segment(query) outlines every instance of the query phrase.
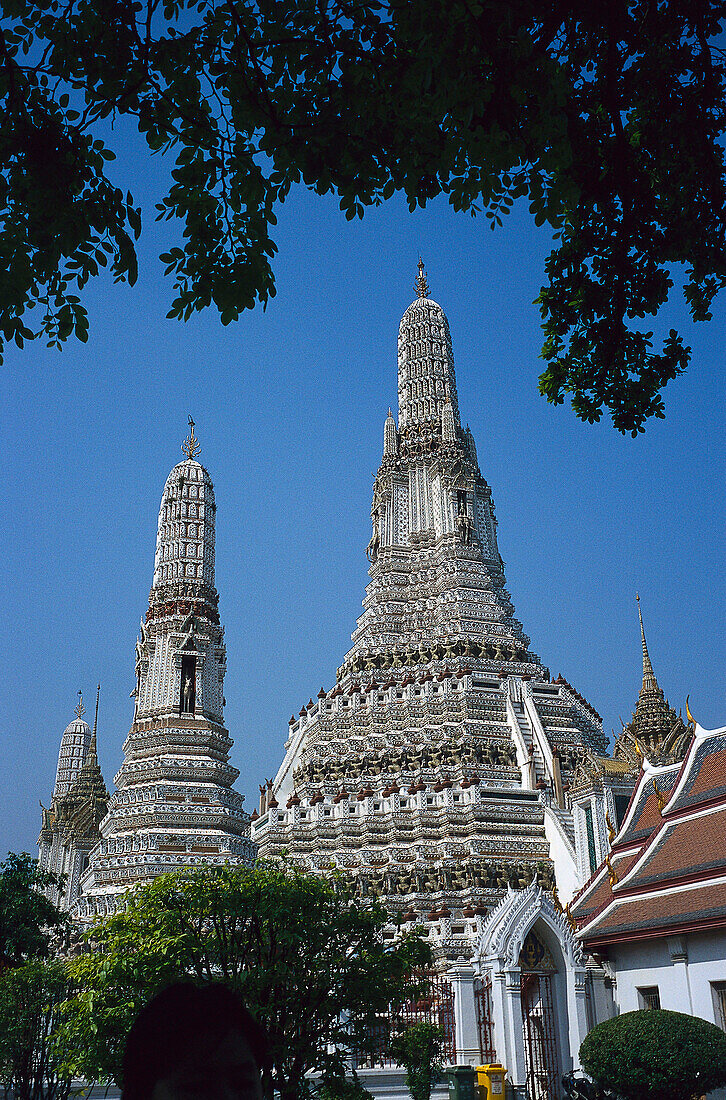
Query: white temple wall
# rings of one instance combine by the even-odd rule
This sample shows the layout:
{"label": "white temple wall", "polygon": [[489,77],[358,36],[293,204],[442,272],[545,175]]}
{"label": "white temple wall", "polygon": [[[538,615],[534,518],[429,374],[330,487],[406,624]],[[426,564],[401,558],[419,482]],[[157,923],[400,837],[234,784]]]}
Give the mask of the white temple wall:
{"label": "white temple wall", "polygon": [[563,905],[567,904],[583,884],[580,878],[577,865],[569,845],[563,836],[562,827],[550,807],[544,806],[544,818],[545,834],[550,846],[550,857],[553,861],[555,869],[555,878],[560,899]]}
{"label": "white temple wall", "polygon": [[615,985],[611,977],[603,970],[595,965],[592,959],[587,971],[589,987],[589,1008],[588,1029],[613,1017],[619,1013],[615,1000]]}
{"label": "white temple wall", "polygon": [[620,1013],[638,1010],[642,1005],[639,990],[658,986],[661,1008],[687,1013],[717,1023],[712,983],[726,983],[726,931],[654,938],[649,940],[619,945],[610,950],[610,962],[616,974],[615,996]]}

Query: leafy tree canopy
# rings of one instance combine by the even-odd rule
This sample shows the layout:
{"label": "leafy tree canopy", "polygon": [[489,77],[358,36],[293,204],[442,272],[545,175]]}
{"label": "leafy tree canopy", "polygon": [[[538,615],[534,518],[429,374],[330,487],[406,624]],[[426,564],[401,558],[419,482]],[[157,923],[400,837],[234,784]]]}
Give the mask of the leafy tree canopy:
{"label": "leafy tree canopy", "polygon": [[725,0],[610,0],[604,5],[582,0],[175,0],[6,0],[0,46],[0,99],[4,119],[0,141],[0,335],[19,344],[40,333],[57,346],[71,335],[87,339],[87,317],[77,292],[104,266],[119,280],[134,281],[141,211],[106,175],[113,152],[101,136],[100,124],[119,115],[133,116],[151,151],[174,157],[173,182],[156,213],[184,223],[179,242],[161,257],[176,289],[169,316],[181,318],[214,304],[225,324],[273,294],[275,208],[298,182],[320,194],[334,192],[349,219],[401,191],[412,209],[443,193],[457,210],[482,213],[493,229],[519,198],[526,199],[537,224],[548,223],[558,235],[539,300],[545,336],[540,390],[554,404],[570,395],[576,415],[593,422],[608,408],[618,429],[636,434],[650,415],[663,416],[662,386],[686,367],[691,352],[673,329],[658,348],[645,322],[669,297],[672,265],[686,265],[685,296],[694,319],[703,320],[726,277],[726,190],[724,176],[724,54],[715,44],[724,14]]}
{"label": "leafy tree canopy", "polygon": [[44,958],[48,955],[53,932],[65,924],[67,918],[42,892],[46,887],[60,885],[60,878],[53,873],[41,871],[36,860],[26,853],[21,854],[9,853],[6,859],[0,863],[0,969],[19,966],[32,957]]}
{"label": "leafy tree canopy", "polygon": [[77,1053],[76,1072],[91,1079],[119,1079],[126,1036],[139,1008],[162,987],[185,976],[201,982],[221,980],[240,993],[248,1008],[266,1028],[271,1042],[272,1077],[266,1083],[267,1096],[276,1088],[284,1100],[292,1100],[305,1094],[305,1072],[314,1069],[340,1083],[342,1052],[352,1047],[365,1049],[388,1006],[402,1002],[412,991],[411,971],[431,961],[429,948],[414,935],[388,946],[380,936],[388,917],[379,902],[359,904],[342,881],[263,863],[255,868],[209,868],[161,876],[129,894],[125,907],[89,932],[89,950],[70,964],[81,991],[69,1007],[66,1046]]}
{"label": "leafy tree canopy", "polygon": [[12,1088],[15,1100],[67,1100],[71,1087],[71,1078],[66,1069],[66,1054],[58,1038],[58,1023],[60,1007],[72,993],[72,986],[65,965],[57,960],[32,959],[20,967],[6,970],[0,977],[0,1077],[6,1094]]}
{"label": "leafy tree canopy", "polygon": [[656,1009],[626,1013],[600,1024],[590,1031],[580,1048],[580,1059],[583,1069],[602,1087],[627,1100],[691,1100],[726,1084],[726,1034],[713,1024],[700,1018],[669,1010]]}

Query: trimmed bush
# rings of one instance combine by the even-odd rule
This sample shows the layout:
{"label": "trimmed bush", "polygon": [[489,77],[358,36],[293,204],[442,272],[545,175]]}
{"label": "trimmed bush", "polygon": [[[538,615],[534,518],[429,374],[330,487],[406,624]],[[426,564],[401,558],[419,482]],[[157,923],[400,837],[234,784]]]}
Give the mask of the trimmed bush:
{"label": "trimmed bush", "polygon": [[656,1009],[623,1014],[597,1026],[588,1034],[580,1048],[580,1059],[583,1069],[599,1085],[628,1100],[689,1100],[726,1084],[726,1034],[714,1025],[700,1018],[669,1010]]}

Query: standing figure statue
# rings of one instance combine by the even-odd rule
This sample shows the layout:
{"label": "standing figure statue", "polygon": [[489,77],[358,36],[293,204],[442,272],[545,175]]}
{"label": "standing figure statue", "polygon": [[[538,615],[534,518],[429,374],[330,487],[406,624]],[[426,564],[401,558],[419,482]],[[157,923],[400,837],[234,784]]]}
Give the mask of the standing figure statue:
{"label": "standing figure statue", "polygon": [[457,527],[462,541],[465,546],[469,546],[471,544],[473,528],[473,521],[466,511],[461,510],[458,514],[456,518]]}
{"label": "standing figure statue", "polygon": [[193,703],[194,681],[192,675],[187,673],[184,680],[183,691],[183,709],[184,713],[192,713],[193,709]]}

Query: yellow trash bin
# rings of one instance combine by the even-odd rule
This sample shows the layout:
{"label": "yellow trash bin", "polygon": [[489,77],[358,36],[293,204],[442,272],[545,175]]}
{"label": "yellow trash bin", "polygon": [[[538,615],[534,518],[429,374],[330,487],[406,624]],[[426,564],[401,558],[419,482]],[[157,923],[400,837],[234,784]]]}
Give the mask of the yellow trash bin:
{"label": "yellow trash bin", "polygon": [[505,1081],[506,1069],[500,1064],[494,1063],[476,1067],[479,1100],[506,1100],[506,1088]]}

